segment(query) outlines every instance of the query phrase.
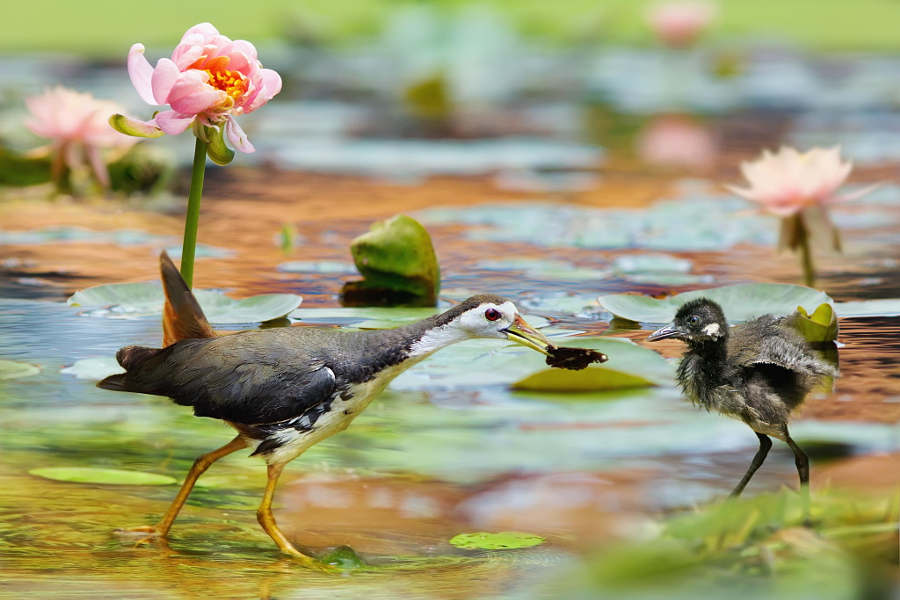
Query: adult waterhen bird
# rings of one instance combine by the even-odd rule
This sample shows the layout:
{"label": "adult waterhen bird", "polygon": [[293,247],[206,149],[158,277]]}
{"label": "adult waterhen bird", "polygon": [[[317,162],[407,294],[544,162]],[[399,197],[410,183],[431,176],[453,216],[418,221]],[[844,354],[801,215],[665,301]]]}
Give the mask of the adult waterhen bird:
{"label": "adult waterhen bird", "polygon": [[676,338],[686,342],[688,349],[677,369],[676,378],[687,398],[703,407],[744,421],[758,436],[760,446],[746,473],[734,489],[731,496],[738,497],[754,474],[763,463],[772,445],[770,436],[785,441],[794,453],[805,507],[808,508],[809,462],[807,456],[791,437],[787,428],[790,415],[823,378],[840,376],[837,369],[815,354],[796,327],[797,313],[786,316],[763,315],[730,329],[721,306],[707,298],[698,298],[684,304],[678,311],[673,322],[651,334],[648,341]]}
{"label": "adult waterhen bird", "polygon": [[[127,372],[107,377],[97,385],[104,389],[168,396],[180,405],[192,406],[195,415],[223,420],[239,432],[231,442],[197,459],[176,497],[159,524],[127,530],[149,536],[165,536],[200,475],[215,461],[245,447],[268,462],[268,482],[257,515],[260,523],[282,551],[302,558],[315,567],[315,562],[298,551],[278,529],[271,508],[276,483],[286,463],[320,441],[346,428],[396,376],[445,346],[473,338],[494,338],[518,342],[554,358],[557,348],[522,319],[513,303],[496,295],[476,295],[441,314],[392,330],[351,331],[297,327],[251,330],[219,337],[209,324],[195,298],[166,253],[161,254],[161,272],[167,299],[164,311],[164,349],[131,346],[120,349],[116,359]],[[604,355],[575,356],[575,360],[606,360]],[[557,358],[566,364],[574,358],[564,352]]]}

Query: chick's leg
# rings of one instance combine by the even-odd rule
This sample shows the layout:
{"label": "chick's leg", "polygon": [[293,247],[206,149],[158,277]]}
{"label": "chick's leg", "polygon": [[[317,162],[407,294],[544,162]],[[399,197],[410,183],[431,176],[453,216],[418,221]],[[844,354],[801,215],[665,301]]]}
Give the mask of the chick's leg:
{"label": "chick's leg", "polygon": [[772,441],[767,435],[757,432],[755,433],[759,439],[760,445],[747,471],[741,480],[730,495],[733,499],[739,497],[750,480],[764,462],[772,445]]}
{"label": "chick's leg", "polygon": [[784,431],[785,440],[795,455],[795,462],[799,477],[800,483],[800,491],[804,516],[805,525],[810,525],[810,502],[809,479],[810,472],[808,456],[796,443],[790,436],[785,426]]}

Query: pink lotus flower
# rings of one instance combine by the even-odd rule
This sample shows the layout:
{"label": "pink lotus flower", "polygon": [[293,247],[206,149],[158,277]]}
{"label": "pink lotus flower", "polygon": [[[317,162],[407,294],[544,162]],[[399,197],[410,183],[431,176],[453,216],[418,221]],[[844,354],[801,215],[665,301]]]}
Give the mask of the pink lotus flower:
{"label": "pink lotus flower", "polygon": [[646,18],[648,24],[658,38],[665,44],[671,47],[680,48],[688,47],[694,43],[703,31],[705,31],[715,18],[717,13],[716,5],[700,0],[672,0],[659,3],[651,7],[647,13]]}
{"label": "pink lotus flower", "polygon": [[199,126],[219,128],[224,126],[225,132],[236,149],[248,153],[255,150],[234,117],[252,112],[264,105],[281,90],[282,80],[274,70],[261,68],[254,45],[244,40],[233,41],[222,35],[209,23],[203,23],[189,29],[173,52],[171,59],[161,58],[154,69],[144,56],[144,45],[133,44],[128,56],[127,65],[131,81],[144,101],[152,105],[169,105],[171,110],[160,112],[149,122],[137,125],[156,126],[166,134],[175,135],[194,125],[196,134],[203,139],[205,134],[195,128]]}
{"label": "pink lotus flower", "polygon": [[835,192],[846,180],[852,169],[852,161],[841,162],[839,146],[829,149],[816,148],[804,153],[784,145],[775,155],[765,149],[761,157],[755,161],[741,163],[741,170],[750,187],[725,186],[733,193],[761,204],[764,210],[781,217],[791,216],[811,206],[825,206],[834,202],[855,199],[871,191],[871,187],[854,193],[837,196]]}
{"label": "pink lotus flower", "polygon": [[24,124],[34,135],[52,140],[51,148],[57,152],[57,159],[54,165],[54,178],[59,179],[62,175],[62,168],[64,164],[72,170],[80,169],[88,162],[101,185],[108,187],[110,182],[104,155],[105,150],[126,150],[138,141],[111,128],[108,119],[110,114],[121,111],[121,107],[110,101],[96,99],[91,95],[58,86],[41,94],[28,97],[25,102],[32,115]]}
{"label": "pink lotus flower", "polygon": [[709,131],[689,118],[676,115],[664,115],[653,119],[640,134],[637,141],[637,152],[642,161],[651,164],[679,167],[691,169],[705,169],[711,167],[715,161],[718,151],[715,139]]}

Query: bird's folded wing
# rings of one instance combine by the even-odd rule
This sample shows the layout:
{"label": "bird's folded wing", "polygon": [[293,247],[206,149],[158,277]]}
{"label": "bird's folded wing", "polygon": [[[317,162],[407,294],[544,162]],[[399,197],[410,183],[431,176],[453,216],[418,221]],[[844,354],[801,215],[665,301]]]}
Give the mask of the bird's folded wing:
{"label": "bird's folded wing", "polygon": [[335,391],[335,376],[323,361],[295,348],[285,347],[275,348],[255,342],[255,338],[237,339],[244,336],[226,336],[207,340],[186,340],[173,346],[165,361],[157,361],[146,370],[137,369],[127,375],[130,390],[169,396],[178,404],[193,406],[196,415],[217,418],[243,424],[269,423],[293,418],[318,405],[330,401]]}

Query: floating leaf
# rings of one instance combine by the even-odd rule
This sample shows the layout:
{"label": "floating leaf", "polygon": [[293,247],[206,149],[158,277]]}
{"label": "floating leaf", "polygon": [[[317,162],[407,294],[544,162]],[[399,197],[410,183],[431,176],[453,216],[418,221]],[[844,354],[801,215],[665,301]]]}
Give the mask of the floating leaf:
{"label": "floating leaf", "polygon": [[706,297],[720,304],[729,322],[741,322],[765,314],[790,314],[800,306],[808,310],[813,310],[822,304],[834,302],[824,292],[797,285],[762,283],[752,283],[691,291],[663,299],[656,299],[645,296],[628,294],[600,296],[598,300],[603,309],[618,317],[644,323],[666,323],[673,320],[679,307],[688,301],[700,297]]}
{"label": "floating leaf", "polygon": [[118,363],[115,357],[96,357],[76,361],[71,365],[60,370],[60,373],[64,374],[73,375],[78,379],[98,381],[114,374],[122,373],[125,371]]}
{"label": "floating leaf", "polygon": [[[100,316],[144,316],[161,313],[164,302],[164,295],[161,284],[157,282],[112,284],[91,287],[76,293],[66,301],[71,305],[97,309],[88,314]],[[195,295],[210,323],[231,324],[262,322],[283,317],[297,308],[302,301],[302,297],[290,294],[264,294],[237,300],[228,297],[220,292],[205,290],[194,290]]]}
{"label": "floating leaf", "polygon": [[276,268],[279,272],[296,273],[317,273],[340,274],[356,274],[357,270],[354,264],[350,262],[330,260],[323,260],[321,261],[291,261],[279,264]]}
{"label": "floating leaf", "polygon": [[57,481],[114,485],[170,485],[176,483],[175,479],[169,476],[158,474],[127,470],[81,467],[48,467],[31,469],[29,474]]}
{"label": "floating leaf", "polygon": [[505,532],[493,533],[479,532],[475,533],[458,534],[449,540],[450,544],[459,548],[472,549],[502,550],[526,548],[540,545],[547,541],[542,537],[537,535],[515,532]]}
{"label": "floating leaf", "polygon": [[594,364],[581,371],[573,371],[555,368],[543,369],[534,372],[512,384],[513,389],[530,391],[551,392],[577,392],[604,391],[652,386],[672,381],[672,367],[660,354],[626,340],[602,337],[566,339],[565,346],[587,348],[600,351],[608,356],[608,361],[601,364]]}
{"label": "floating leaf", "polygon": [[837,316],[831,304],[823,303],[811,315],[801,306],[797,307],[798,317],[794,320],[794,324],[804,337],[810,342],[824,342],[833,341],[837,339],[839,328]]}
{"label": "floating leaf", "polygon": [[17,379],[37,375],[40,371],[39,367],[26,363],[0,359],[0,380],[4,380]]}
{"label": "floating leaf", "polygon": [[847,318],[877,316],[889,317],[890,316],[900,316],[900,299],[883,299],[863,301],[838,302],[834,304],[834,309],[838,316],[842,318]]}

